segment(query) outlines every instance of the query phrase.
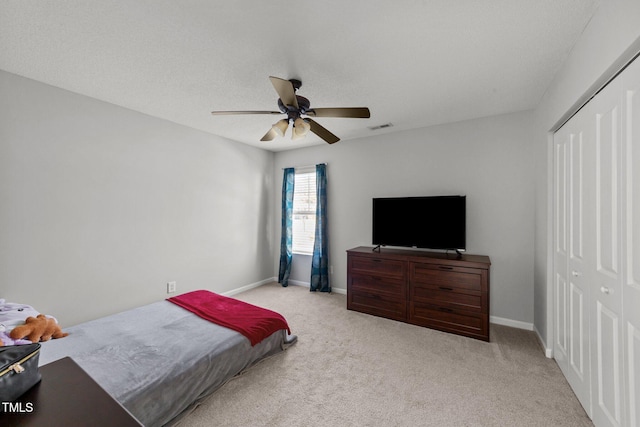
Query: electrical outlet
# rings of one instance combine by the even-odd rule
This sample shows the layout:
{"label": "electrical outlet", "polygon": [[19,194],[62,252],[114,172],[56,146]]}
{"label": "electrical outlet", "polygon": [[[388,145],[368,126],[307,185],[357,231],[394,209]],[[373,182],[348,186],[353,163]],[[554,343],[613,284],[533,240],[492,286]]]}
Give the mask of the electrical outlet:
{"label": "electrical outlet", "polygon": [[167,293],[175,293],[177,288],[177,284],[176,281],[172,281],[167,283]]}

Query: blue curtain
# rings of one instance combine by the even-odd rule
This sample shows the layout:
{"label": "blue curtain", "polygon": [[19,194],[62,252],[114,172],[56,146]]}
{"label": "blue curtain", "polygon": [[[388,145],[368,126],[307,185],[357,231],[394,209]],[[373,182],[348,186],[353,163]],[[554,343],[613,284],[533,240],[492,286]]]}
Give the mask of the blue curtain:
{"label": "blue curtain", "polygon": [[284,287],[288,286],[288,282],[291,271],[292,259],[292,236],[293,238],[292,225],[293,200],[294,194],[295,168],[286,168],[284,171],[282,191],[282,223],[281,246],[281,250],[279,268],[278,281]]}
{"label": "blue curtain", "polygon": [[316,193],[317,197],[316,208],[316,221],[314,247],[312,259],[310,287],[311,291],[331,292],[329,280],[328,263],[329,265],[327,230],[327,214],[326,165],[320,164],[316,166]]}

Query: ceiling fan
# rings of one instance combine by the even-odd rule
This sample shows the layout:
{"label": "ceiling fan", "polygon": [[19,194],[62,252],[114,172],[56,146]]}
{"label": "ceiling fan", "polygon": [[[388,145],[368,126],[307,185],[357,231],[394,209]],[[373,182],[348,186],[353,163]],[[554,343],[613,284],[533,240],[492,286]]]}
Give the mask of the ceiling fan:
{"label": "ceiling fan", "polygon": [[279,96],[278,103],[279,111],[213,111],[211,115],[254,114],[286,114],[287,118],[278,121],[272,127],[261,139],[261,141],[271,141],[277,136],[284,136],[290,122],[292,123],[292,140],[304,138],[310,130],[328,143],[332,144],[340,140],[338,137],[309,117],[370,118],[370,112],[368,108],[364,107],[322,108],[310,108],[310,101],[306,98],[296,95],[296,91],[301,87],[302,81],[294,79],[286,80],[277,77],[269,76],[271,82]]}

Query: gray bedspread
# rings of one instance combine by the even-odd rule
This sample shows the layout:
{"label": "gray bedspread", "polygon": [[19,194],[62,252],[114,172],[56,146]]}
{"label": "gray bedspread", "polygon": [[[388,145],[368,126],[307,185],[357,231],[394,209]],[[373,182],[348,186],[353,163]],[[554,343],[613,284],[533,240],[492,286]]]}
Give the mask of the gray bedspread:
{"label": "gray bedspread", "polygon": [[263,358],[282,351],[296,340],[295,335],[288,336],[286,331],[279,330],[252,348],[247,338],[239,333],[203,319],[182,308],[166,300],[64,329],[70,336],[42,343],[40,366],[67,356],[71,357],[100,385],[146,426],[159,426],[175,422],[188,413],[190,409],[233,377]]}

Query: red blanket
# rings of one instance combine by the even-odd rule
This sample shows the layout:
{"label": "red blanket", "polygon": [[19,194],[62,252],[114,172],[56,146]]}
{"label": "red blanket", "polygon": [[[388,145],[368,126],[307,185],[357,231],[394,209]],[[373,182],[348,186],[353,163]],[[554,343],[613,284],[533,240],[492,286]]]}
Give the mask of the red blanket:
{"label": "red blanket", "polygon": [[256,306],[231,298],[222,296],[206,290],[199,290],[168,298],[167,300],[184,308],[205,319],[220,325],[234,330],[246,336],[253,346],[276,331],[284,328],[290,333],[288,325],[283,316],[273,311]]}

